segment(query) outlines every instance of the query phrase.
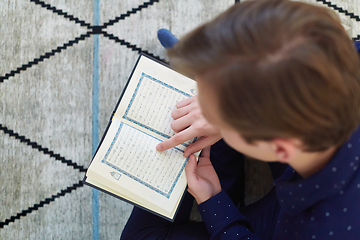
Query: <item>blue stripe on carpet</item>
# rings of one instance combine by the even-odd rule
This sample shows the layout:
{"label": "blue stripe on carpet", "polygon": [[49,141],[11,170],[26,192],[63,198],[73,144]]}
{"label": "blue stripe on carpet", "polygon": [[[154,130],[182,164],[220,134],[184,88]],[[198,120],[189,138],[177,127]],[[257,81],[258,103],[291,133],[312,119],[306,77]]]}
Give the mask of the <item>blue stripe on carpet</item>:
{"label": "blue stripe on carpet", "polygon": [[[93,84],[92,107],[92,152],[94,156],[96,150],[99,143],[99,35],[95,34],[94,36],[93,55]],[[94,189],[92,191],[92,220],[93,240],[99,240],[99,194],[98,190]],[[99,26],[100,22],[100,0],[94,0],[94,26]]]}

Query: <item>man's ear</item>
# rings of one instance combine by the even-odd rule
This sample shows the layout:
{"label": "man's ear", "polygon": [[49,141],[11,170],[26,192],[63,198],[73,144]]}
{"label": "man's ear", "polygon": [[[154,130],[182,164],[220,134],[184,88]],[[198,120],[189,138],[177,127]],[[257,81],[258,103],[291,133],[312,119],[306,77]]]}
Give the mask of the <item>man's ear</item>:
{"label": "man's ear", "polygon": [[279,138],[277,139],[273,139],[271,142],[271,147],[273,152],[276,156],[278,161],[284,163],[290,163],[296,156],[298,152],[299,148],[299,142],[294,139],[285,139]]}

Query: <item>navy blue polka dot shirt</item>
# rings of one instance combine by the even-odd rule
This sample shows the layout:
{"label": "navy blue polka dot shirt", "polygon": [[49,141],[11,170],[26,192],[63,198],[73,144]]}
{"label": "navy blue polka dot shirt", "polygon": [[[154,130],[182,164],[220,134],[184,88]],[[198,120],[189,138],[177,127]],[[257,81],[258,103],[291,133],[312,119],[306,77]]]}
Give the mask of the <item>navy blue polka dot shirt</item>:
{"label": "navy blue polka dot shirt", "polygon": [[[352,136],[336,153],[327,165],[317,173],[305,179],[301,178],[291,167],[288,167],[282,176],[274,182],[277,199],[281,207],[273,235],[273,239],[360,239],[360,127]],[[238,210],[226,193],[223,191],[199,205],[199,209],[207,229],[213,239],[261,239],[249,230],[249,224],[247,220]]]}

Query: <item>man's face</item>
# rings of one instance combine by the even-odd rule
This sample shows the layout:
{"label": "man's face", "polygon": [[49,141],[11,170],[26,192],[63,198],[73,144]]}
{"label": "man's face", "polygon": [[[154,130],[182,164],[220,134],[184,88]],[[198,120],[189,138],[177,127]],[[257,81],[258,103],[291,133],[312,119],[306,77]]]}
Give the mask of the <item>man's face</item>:
{"label": "man's face", "polygon": [[197,78],[198,92],[199,90],[198,98],[201,109],[204,116],[208,122],[216,127],[220,130],[221,135],[226,143],[234,149],[246,155],[254,158],[259,160],[268,161],[276,161],[276,156],[274,152],[271,148],[272,146],[271,142],[261,141],[257,141],[252,144],[247,143],[235,129],[222,120],[219,112],[217,99],[217,95],[213,89],[202,81],[201,78]]}

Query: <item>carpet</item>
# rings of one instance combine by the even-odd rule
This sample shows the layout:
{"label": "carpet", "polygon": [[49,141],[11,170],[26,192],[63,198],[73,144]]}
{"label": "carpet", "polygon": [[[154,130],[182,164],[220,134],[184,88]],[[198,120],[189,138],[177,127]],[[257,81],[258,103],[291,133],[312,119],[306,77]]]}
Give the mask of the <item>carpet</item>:
{"label": "carpet", "polygon": [[[109,120],[111,114],[128,78],[139,52],[144,52],[158,59],[168,61],[164,50],[160,45],[155,35],[159,28],[168,28],[179,37],[202,23],[209,20],[233,4],[234,0],[181,0],[151,0],[147,1],[131,0],[120,1],[108,0],[79,1],[74,0],[19,0],[0,2],[1,57],[0,70],[0,218],[0,239],[118,239],[133,206],[83,185],[82,180],[89,163]],[[326,6],[339,14],[350,36],[354,39],[360,40],[360,7],[357,0],[306,0],[309,2]],[[263,180],[259,183],[249,182],[249,187],[258,191],[250,191],[248,202],[253,201],[266,191],[267,182]],[[258,172],[260,167],[254,164],[251,171]]]}

